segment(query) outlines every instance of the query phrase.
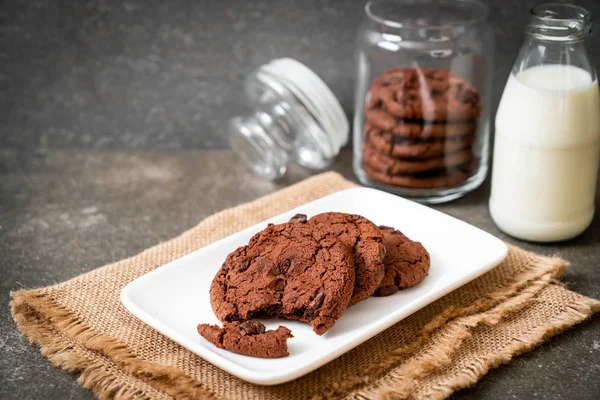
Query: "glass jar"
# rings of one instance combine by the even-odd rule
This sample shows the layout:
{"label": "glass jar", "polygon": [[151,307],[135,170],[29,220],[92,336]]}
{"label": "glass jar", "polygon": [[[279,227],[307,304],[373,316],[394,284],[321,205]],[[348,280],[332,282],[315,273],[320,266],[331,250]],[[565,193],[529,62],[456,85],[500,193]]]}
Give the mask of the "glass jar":
{"label": "glass jar", "polygon": [[486,21],[488,8],[476,0],[410,0],[401,2],[390,0],[370,0],[365,7],[365,17],[358,34],[354,130],[354,171],[361,182],[423,203],[438,203],[455,199],[478,187],[485,179],[488,167],[489,127],[493,47],[493,33]]}
{"label": "glass jar", "polygon": [[563,3],[540,5],[532,9],[525,40],[504,90],[496,117],[495,141],[490,210],[493,219],[500,229],[513,236],[531,241],[546,242],[570,239],[580,234],[589,226],[593,217],[600,148],[600,96],[595,69],[587,48],[587,40],[591,31],[591,18],[589,12],[581,7]]}
{"label": "glass jar", "polygon": [[310,69],[296,60],[288,58],[280,58],[263,65],[246,77],[244,83],[245,95],[254,113],[250,115],[234,117],[228,122],[227,133],[230,146],[245,162],[256,175],[272,180],[283,177],[291,160],[307,168],[317,170],[323,169],[330,165],[348,139],[349,123],[338,100],[324,82]]}

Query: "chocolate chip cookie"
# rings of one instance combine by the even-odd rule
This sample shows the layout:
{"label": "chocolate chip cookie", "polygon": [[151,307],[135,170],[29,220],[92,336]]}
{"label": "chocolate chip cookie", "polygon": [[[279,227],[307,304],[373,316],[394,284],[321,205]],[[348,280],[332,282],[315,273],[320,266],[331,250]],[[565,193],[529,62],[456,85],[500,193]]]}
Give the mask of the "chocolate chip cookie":
{"label": "chocolate chip cookie", "polygon": [[469,150],[462,150],[436,157],[424,159],[405,159],[392,157],[387,154],[378,151],[369,143],[365,143],[363,150],[363,163],[369,166],[373,169],[383,172],[389,175],[394,175],[411,174],[457,167],[465,164],[471,161],[473,157],[473,153]]}
{"label": "chocolate chip cookie", "polygon": [[333,326],[336,320],[340,318],[348,305],[354,289],[355,278],[354,257],[350,249],[326,229],[314,224],[285,223],[277,225],[270,224],[262,231],[253,236],[248,245],[240,247],[229,255],[213,280],[210,291],[211,305],[217,317],[224,322],[243,321],[255,318],[285,318],[309,322],[317,334],[321,335]]}
{"label": "chocolate chip cookie", "polygon": [[288,328],[280,326],[275,330],[266,331],[264,324],[254,321],[225,323],[222,328],[216,325],[200,324],[196,327],[199,334],[220,348],[240,354],[265,358],[276,358],[288,356],[287,339],[294,337]]}
{"label": "chocolate chip cookie", "polygon": [[449,123],[413,120],[409,120],[394,116],[382,108],[383,102],[375,102],[371,107],[367,107],[365,111],[366,119],[370,125],[404,138],[411,139],[441,139],[474,134],[477,126],[475,121],[458,121]]}
{"label": "chocolate chip cookie", "polygon": [[440,157],[447,153],[451,153],[465,149],[472,145],[474,140],[474,135],[470,135],[451,137],[446,139],[418,140],[405,139],[403,138],[370,125],[366,125],[365,130],[365,139],[373,148],[382,153],[395,157],[407,159],[419,159],[436,157]]}
{"label": "chocolate chip cookie", "polygon": [[366,174],[371,180],[382,184],[414,189],[424,189],[447,188],[457,186],[465,182],[469,176],[466,172],[460,169],[453,169],[437,171],[429,171],[425,173],[402,175],[391,175],[371,167],[367,164],[363,164],[363,169]]}
{"label": "chocolate chip cookie", "polygon": [[395,68],[385,72],[377,78],[370,88],[370,98],[368,108],[380,108],[392,115],[406,119],[411,119],[431,121],[470,121],[476,119],[481,111],[482,105],[479,94],[473,85],[450,71],[436,68]]}
{"label": "chocolate chip cookie", "polygon": [[415,242],[406,237],[403,233],[393,228],[385,226],[380,226],[386,249],[386,256],[384,260],[386,270],[385,275],[375,293],[374,296],[387,296],[396,292],[400,289],[404,289],[409,288],[421,282],[428,275],[430,267],[430,256],[426,249],[419,242]]}
{"label": "chocolate chip cookie", "polygon": [[[338,238],[352,250],[356,274],[355,286],[349,306],[371,296],[379,284],[385,272],[383,261],[385,254],[385,249],[383,245],[381,232],[377,226],[367,219],[361,216],[336,212],[328,212],[316,215],[303,223],[309,226],[313,226],[320,230],[329,232]],[[299,221],[305,220],[306,216],[301,214],[292,218],[292,220]]]}

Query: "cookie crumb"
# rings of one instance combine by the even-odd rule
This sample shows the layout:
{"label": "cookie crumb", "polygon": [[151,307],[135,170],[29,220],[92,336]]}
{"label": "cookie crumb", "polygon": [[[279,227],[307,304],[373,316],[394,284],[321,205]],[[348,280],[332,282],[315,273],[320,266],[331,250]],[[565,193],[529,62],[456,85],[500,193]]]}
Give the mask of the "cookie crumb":
{"label": "cookie crumb", "polygon": [[262,323],[254,321],[246,321],[242,323],[237,322],[225,323],[222,328],[216,325],[204,324],[198,324],[197,329],[198,333],[206,339],[218,347],[235,353],[252,356],[266,358],[276,358],[285,357],[289,355],[287,344],[287,339],[294,337],[290,330],[284,326],[280,326],[275,330],[266,331],[265,327]]}

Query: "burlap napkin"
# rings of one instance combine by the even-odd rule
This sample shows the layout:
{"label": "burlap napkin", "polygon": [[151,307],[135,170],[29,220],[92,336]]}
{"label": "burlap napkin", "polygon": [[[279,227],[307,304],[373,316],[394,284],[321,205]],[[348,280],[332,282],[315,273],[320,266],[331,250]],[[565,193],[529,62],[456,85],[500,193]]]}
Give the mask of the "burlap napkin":
{"label": "burlap napkin", "polygon": [[41,348],[42,353],[57,366],[79,374],[79,383],[92,390],[99,398],[224,398],[257,399],[356,398],[444,398],[456,390],[473,384],[489,370],[532,348],[548,338],[580,322],[600,310],[600,302],[569,291],[554,283],[568,265],[562,259],[541,257],[511,246],[508,258],[497,268],[418,312],[315,372],[289,383],[271,387],[256,386],[234,377],[203,360],[150,328],[127,312],[120,302],[119,295],[125,284],[156,268],[225,236],[299,205],[354,185],[335,173],[325,173],[260,199],[214,215],[178,237],[149,249],[136,256],[101,268],[54,286],[12,293],[12,311],[20,331]]}

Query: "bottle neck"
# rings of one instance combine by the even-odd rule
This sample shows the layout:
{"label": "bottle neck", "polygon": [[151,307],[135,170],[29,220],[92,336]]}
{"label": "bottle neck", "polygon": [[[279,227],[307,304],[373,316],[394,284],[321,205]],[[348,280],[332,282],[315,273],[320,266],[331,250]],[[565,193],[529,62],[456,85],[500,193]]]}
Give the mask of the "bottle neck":
{"label": "bottle neck", "polygon": [[533,67],[548,65],[559,65],[579,68],[589,73],[592,81],[596,79],[596,72],[591,58],[587,48],[585,40],[567,41],[558,42],[542,39],[528,34],[524,43],[518,56],[512,71],[515,76],[520,72]]}
{"label": "bottle neck", "polygon": [[526,33],[533,39],[546,42],[555,42],[559,43],[583,41],[590,35],[592,26],[590,13],[585,8],[565,3],[557,4],[542,4],[532,8],[530,20],[526,28]]}
{"label": "bottle neck", "polygon": [[568,4],[543,4],[532,9],[532,15],[529,23],[526,28],[526,38],[513,69],[514,76],[529,68],[546,65],[558,65],[576,67],[589,73],[593,81],[596,77],[596,72],[586,46],[587,40],[591,31],[591,21],[589,12],[581,7]]}

